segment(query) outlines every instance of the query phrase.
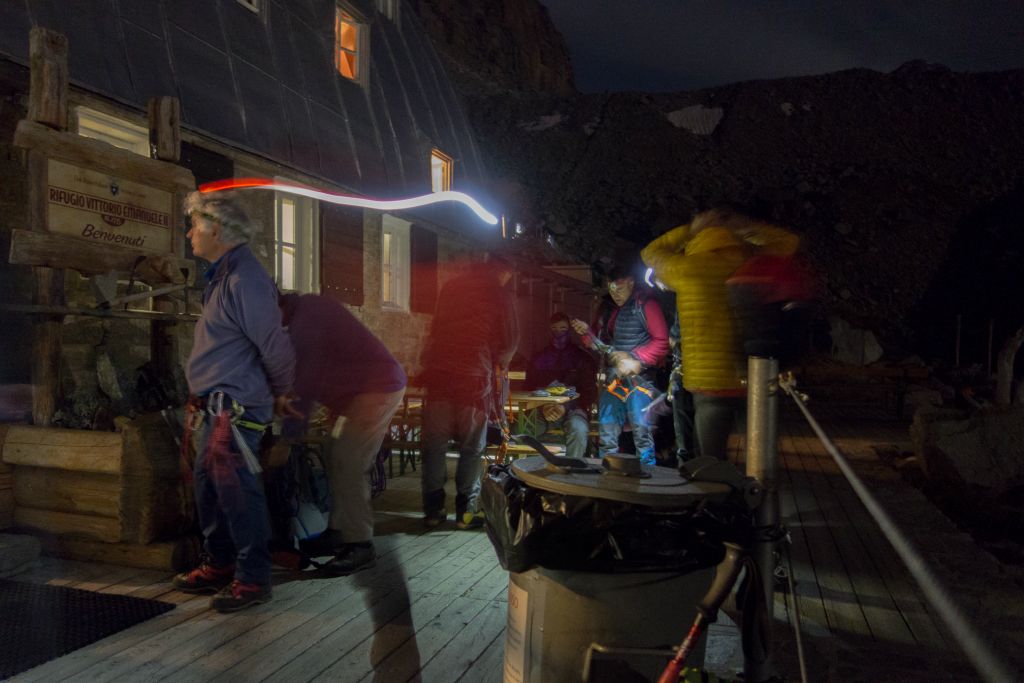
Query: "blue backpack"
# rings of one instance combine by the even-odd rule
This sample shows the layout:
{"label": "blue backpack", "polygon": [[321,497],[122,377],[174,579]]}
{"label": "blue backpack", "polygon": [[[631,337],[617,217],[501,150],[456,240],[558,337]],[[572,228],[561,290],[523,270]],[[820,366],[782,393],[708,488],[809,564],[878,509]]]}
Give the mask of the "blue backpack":
{"label": "blue backpack", "polygon": [[331,504],[329,484],[324,463],[318,448],[308,444],[293,444],[286,464],[271,474],[267,488],[273,535],[271,550],[275,564],[292,568],[304,568],[312,563],[299,548],[299,542],[317,537],[327,529]]}

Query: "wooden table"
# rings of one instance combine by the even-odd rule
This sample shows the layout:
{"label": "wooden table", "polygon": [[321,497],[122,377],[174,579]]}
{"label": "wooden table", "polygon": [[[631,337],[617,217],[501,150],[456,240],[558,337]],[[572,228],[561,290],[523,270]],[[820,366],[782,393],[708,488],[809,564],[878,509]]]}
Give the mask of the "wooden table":
{"label": "wooden table", "polygon": [[521,410],[529,410],[547,404],[559,404],[566,403],[577,396],[563,395],[538,396],[529,391],[513,391],[509,393],[509,403],[510,407],[514,404]]}

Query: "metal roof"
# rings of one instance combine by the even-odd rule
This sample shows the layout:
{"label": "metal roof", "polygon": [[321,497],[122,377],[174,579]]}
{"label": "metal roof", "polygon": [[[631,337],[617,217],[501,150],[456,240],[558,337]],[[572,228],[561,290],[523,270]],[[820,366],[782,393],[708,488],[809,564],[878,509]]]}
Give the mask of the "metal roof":
{"label": "metal roof", "polygon": [[384,197],[430,192],[429,151],[435,146],[456,159],[455,175],[457,187],[471,192],[484,177],[484,168],[470,129],[443,66],[413,12],[403,2],[396,23],[375,9],[373,0],[350,0],[344,4],[364,17],[369,28],[370,66],[365,86],[346,79],[333,66],[335,0],[263,0],[261,13],[255,13],[236,0],[12,0],[0,3],[0,54],[27,65],[29,29],[41,25],[68,36],[70,77],[73,84],[145,110],[149,97],[167,95],[180,98],[184,126],[363,194]]}

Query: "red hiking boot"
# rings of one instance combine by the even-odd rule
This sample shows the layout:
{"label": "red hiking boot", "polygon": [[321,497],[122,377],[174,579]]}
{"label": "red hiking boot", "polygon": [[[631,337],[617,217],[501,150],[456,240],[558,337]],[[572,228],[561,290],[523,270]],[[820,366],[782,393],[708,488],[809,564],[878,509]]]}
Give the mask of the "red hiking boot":
{"label": "red hiking boot", "polygon": [[189,572],[176,575],[172,581],[172,585],[175,589],[189,593],[213,593],[232,583],[235,568],[234,564],[221,567],[211,565],[207,561],[203,561],[199,566]]}
{"label": "red hiking boot", "polygon": [[210,606],[217,611],[224,613],[237,611],[252,605],[264,603],[270,600],[272,594],[270,585],[243,583],[234,579],[230,584],[219,591],[211,600]]}

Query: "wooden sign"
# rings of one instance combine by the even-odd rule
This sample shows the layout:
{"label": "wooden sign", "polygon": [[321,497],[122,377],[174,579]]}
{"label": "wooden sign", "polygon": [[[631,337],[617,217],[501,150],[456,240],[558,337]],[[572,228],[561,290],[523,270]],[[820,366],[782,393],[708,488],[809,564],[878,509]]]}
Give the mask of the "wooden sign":
{"label": "wooden sign", "polygon": [[47,199],[47,228],[50,232],[85,238],[112,249],[131,248],[143,251],[169,254],[172,250],[172,234],[173,197],[171,192],[144,185],[116,176],[51,158],[48,162]]}

